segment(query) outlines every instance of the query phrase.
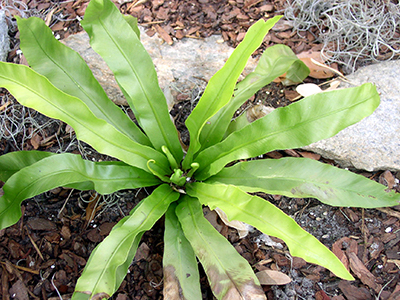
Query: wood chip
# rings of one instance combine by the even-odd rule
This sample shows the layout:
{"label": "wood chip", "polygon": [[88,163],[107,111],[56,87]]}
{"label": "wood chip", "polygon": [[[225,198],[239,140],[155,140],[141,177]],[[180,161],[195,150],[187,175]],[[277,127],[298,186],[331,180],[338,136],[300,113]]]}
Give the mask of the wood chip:
{"label": "wood chip", "polygon": [[350,268],[353,272],[364,284],[368,286],[372,289],[377,293],[379,293],[382,288],[382,286],[376,282],[376,279],[374,275],[366,268],[362,262],[354,252],[346,251],[346,253],[349,259]]}
{"label": "wood chip", "polygon": [[33,230],[44,231],[49,231],[56,230],[57,228],[55,224],[51,221],[41,218],[32,218],[27,221],[27,226]]}
{"label": "wood chip", "polygon": [[358,288],[354,286],[348,281],[342,280],[338,285],[340,289],[343,293],[346,296],[347,300],[372,300],[372,297],[370,293],[367,289],[363,288]]}
{"label": "wood chip", "polygon": [[172,45],[173,43],[173,41],[171,37],[161,26],[157,24],[158,25],[154,25],[154,27],[157,32],[160,36],[168,45]]}

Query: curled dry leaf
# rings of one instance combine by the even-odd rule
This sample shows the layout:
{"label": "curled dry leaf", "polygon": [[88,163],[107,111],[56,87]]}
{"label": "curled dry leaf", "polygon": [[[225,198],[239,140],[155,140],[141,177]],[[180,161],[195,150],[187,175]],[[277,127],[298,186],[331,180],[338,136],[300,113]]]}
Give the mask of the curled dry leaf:
{"label": "curled dry leaf", "polygon": [[246,224],[240,221],[235,220],[229,221],[226,214],[221,209],[217,208],[216,207],[215,211],[219,216],[224,223],[225,224],[228,226],[237,230],[240,238],[243,238],[247,236],[249,231],[249,225]]}
{"label": "curled dry leaf", "polygon": [[273,111],[274,109],[273,107],[269,107],[261,104],[258,104],[254,106],[247,110],[247,119],[250,123],[255,121],[256,120],[261,118]]}
{"label": "curled dry leaf", "polygon": [[281,272],[273,270],[262,270],[264,271],[257,272],[256,275],[259,280],[261,285],[285,285],[291,282],[291,278],[285,274]]}

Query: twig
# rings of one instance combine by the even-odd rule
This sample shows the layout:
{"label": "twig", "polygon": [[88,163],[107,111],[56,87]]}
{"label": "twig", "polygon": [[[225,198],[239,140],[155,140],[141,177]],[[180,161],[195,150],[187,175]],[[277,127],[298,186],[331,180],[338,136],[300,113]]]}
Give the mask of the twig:
{"label": "twig", "polygon": [[[32,270],[32,269],[20,266],[10,263],[9,264],[18,269],[22,271],[28,272],[36,275],[39,275],[39,271],[37,270]],[[6,263],[1,261],[0,263],[6,266],[7,265]]]}
{"label": "twig", "polygon": [[69,194],[62,207],[58,213],[57,217],[60,218],[60,216],[66,205],[74,190],[75,189],[72,189]]}
{"label": "twig", "polygon": [[32,244],[40,257],[44,262],[44,258],[40,250],[36,244],[33,239],[28,232],[27,234]]}
{"label": "twig", "polygon": [[389,208],[376,208],[376,209],[389,215],[393,217],[397,217],[396,218],[400,219],[400,213]]}
{"label": "twig", "polygon": [[138,0],[133,2],[128,6],[127,11],[128,12],[130,12],[131,9],[141,4],[143,4],[147,2],[147,0]]}

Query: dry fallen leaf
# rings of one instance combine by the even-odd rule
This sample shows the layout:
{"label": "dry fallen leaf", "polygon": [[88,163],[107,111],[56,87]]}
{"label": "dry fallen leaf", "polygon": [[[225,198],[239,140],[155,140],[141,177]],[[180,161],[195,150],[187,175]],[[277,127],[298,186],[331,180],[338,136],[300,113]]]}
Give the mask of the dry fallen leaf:
{"label": "dry fallen leaf", "polygon": [[39,134],[35,133],[33,133],[32,138],[31,137],[30,142],[34,149],[37,150],[41,144],[42,138]]}
{"label": "dry fallen leaf", "polygon": [[314,160],[318,160],[317,161],[321,158],[321,155],[315,153],[304,151],[298,151],[298,152],[302,157],[309,158]]}
{"label": "dry fallen leaf", "polygon": [[312,60],[314,60],[322,64],[326,61],[321,57],[321,52],[319,51],[314,51],[310,50],[297,54],[298,58],[304,62],[310,70],[310,72],[309,76],[313,78],[320,79],[324,79],[333,77],[336,73],[331,70],[330,70],[328,66],[325,67],[320,65],[315,64]]}
{"label": "dry fallen leaf", "polygon": [[387,170],[381,174],[379,178],[379,182],[384,185],[385,185],[390,189],[392,189],[395,184],[395,178],[391,172]]}
{"label": "dry fallen leaf", "polygon": [[285,274],[281,272],[273,270],[264,270],[256,273],[256,275],[259,280],[261,285],[285,285],[291,282],[291,278]]}
{"label": "dry fallen leaf", "polygon": [[73,134],[74,133],[74,129],[69,125],[67,124],[65,128],[65,132],[69,134]]}
{"label": "dry fallen leaf", "polygon": [[235,220],[229,221],[226,214],[221,209],[217,208],[216,207],[215,211],[219,216],[220,218],[224,223],[226,225],[237,230],[240,238],[243,238],[247,236],[249,231],[248,228],[250,227],[244,223],[240,221]]}

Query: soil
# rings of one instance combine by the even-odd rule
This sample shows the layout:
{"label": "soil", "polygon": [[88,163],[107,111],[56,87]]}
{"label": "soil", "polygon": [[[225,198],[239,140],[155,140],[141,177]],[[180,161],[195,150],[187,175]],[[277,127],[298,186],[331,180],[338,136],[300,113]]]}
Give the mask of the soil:
{"label": "soil", "polygon": [[[275,195],[258,194],[281,209],[333,251],[348,265],[356,280],[352,282],[341,280],[322,267],[310,264],[299,258],[291,257],[286,246],[278,239],[271,237],[272,243],[264,239],[260,232],[254,230],[241,240],[236,230],[227,226],[211,211],[208,216],[214,225],[252,265],[255,271],[270,269],[285,273],[292,279],[291,283],[284,285],[262,285],[268,299],[369,300],[376,299],[391,300],[400,299],[400,243],[400,207],[385,209],[363,209],[330,207],[312,199],[296,199]],[[121,191],[111,196],[100,196],[93,193],[58,188],[23,202],[22,206],[23,218],[16,224],[0,231],[0,264],[1,299],[69,299],[92,250],[110,232],[111,228],[151,191],[147,189]],[[232,1],[199,0],[179,1],[150,0],[117,4],[123,13],[128,12],[138,18],[140,25],[147,26],[149,35],[158,33],[168,43],[185,37],[200,38],[219,33],[231,46],[236,46],[249,26],[260,17],[271,17],[282,12],[286,1],[237,0]],[[21,107],[3,90],[2,102],[6,97],[16,110],[13,114],[19,116],[26,127],[12,138],[3,138],[0,142],[0,155],[13,151],[37,149],[47,151],[67,150],[74,153],[83,153],[86,159],[110,159],[98,154],[87,145],[77,142],[67,125],[48,118],[29,109]],[[144,234],[136,256],[122,285],[111,299],[162,299],[163,218],[152,229]],[[66,2],[32,1],[27,2],[30,11],[47,17],[56,35],[62,38],[81,30],[76,18],[83,15],[88,2],[79,0]],[[279,42],[289,46],[297,53],[319,47],[312,34],[304,33],[304,39],[284,29],[269,34],[263,44],[262,49]],[[274,82],[249,100],[244,107],[260,103],[276,107],[290,104],[291,89]],[[352,170],[400,192],[398,181],[400,175],[389,172],[368,173]],[[304,156],[335,164],[315,154],[294,149],[267,153],[263,157]],[[190,112],[189,100],[173,110],[179,130],[184,131],[184,120]],[[14,29],[9,61],[20,62],[18,54],[18,31]],[[203,271],[201,269],[201,285],[204,299],[214,299]],[[42,128],[30,137],[33,126]],[[308,78],[312,82],[319,82]]]}

